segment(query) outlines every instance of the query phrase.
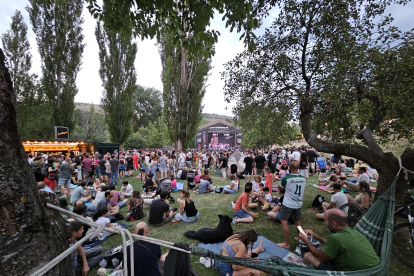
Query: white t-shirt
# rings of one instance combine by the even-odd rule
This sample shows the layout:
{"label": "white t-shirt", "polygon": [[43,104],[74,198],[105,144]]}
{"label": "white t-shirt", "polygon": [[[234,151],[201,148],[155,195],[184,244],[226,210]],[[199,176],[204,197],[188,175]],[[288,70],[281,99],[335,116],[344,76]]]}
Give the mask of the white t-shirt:
{"label": "white t-shirt", "polygon": [[150,162],[150,157],[149,156],[145,156],[145,161],[148,165]]}
{"label": "white t-shirt", "polygon": [[[338,209],[343,205],[347,203],[348,203],[348,199],[346,195],[345,194],[341,192],[338,192],[331,196],[331,202],[333,202],[335,203],[334,208],[336,208]],[[343,210],[347,215],[348,209],[348,207],[347,207]]]}
{"label": "white t-shirt", "polygon": [[252,182],[255,193],[256,192],[260,191],[259,190],[259,185],[260,183],[254,181]]}
{"label": "white t-shirt", "polygon": [[234,180],[230,182],[233,184],[232,190],[238,190],[238,182]]}
{"label": "white t-shirt", "polygon": [[177,179],[181,178],[182,172],[182,170],[179,170],[176,176]]}
{"label": "white t-shirt", "polygon": [[369,183],[370,182],[369,177],[367,173],[365,173],[361,174],[358,178],[358,180],[357,184],[362,181]]}
{"label": "white t-shirt", "polygon": [[132,185],[131,184],[127,184],[127,186],[125,188],[125,192],[128,193],[132,193],[133,189]]}
{"label": "white t-shirt", "polygon": [[286,150],[284,148],[282,151],[282,154],[286,154]]}
{"label": "white t-shirt", "polygon": [[295,161],[299,161],[300,157],[300,152],[296,151],[295,151],[288,157],[291,158]]}
{"label": "white t-shirt", "polygon": [[181,163],[185,162],[185,154],[183,153],[182,152],[179,156],[179,161],[177,162]]}
{"label": "white t-shirt", "polygon": [[270,191],[267,195],[265,192],[265,200],[268,204],[272,199],[272,194],[271,196]]}
{"label": "white t-shirt", "polygon": [[95,222],[97,224],[103,224],[107,225],[105,224],[110,223],[110,220],[107,218],[102,216],[98,218]]}

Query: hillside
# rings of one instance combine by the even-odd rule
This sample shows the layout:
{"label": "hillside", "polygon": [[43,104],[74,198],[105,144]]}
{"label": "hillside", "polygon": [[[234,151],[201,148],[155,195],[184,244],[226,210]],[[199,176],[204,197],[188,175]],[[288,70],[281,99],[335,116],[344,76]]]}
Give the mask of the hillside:
{"label": "hillside", "polygon": [[[224,115],[215,114],[203,113],[203,118],[209,122],[207,123],[209,123],[216,120],[221,120],[232,121],[232,117]],[[83,111],[89,111],[91,106],[91,104],[87,103],[83,103],[75,102],[75,110],[78,109],[82,110]],[[95,113],[96,113],[104,115],[104,112],[102,108],[98,104],[94,104]]]}

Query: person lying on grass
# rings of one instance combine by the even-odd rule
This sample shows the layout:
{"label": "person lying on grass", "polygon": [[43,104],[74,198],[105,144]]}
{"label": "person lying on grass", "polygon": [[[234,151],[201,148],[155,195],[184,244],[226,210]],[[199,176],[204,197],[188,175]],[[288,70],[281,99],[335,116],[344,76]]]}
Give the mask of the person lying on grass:
{"label": "person lying on grass", "polygon": [[[237,234],[233,235],[228,238],[223,244],[221,251],[221,255],[226,256],[242,258],[252,258],[257,257],[258,253],[264,252],[263,243],[261,239],[258,247],[253,250],[253,245],[257,240],[257,234],[253,229],[249,229]],[[219,270],[221,275],[243,276],[248,275],[263,275],[260,271],[254,269],[228,263],[217,261],[216,264]]]}
{"label": "person lying on grass", "polygon": [[233,218],[233,224],[235,224],[235,226],[238,222],[242,222],[251,223],[255,221],[253,220],[257,217],[255,213],[248,210],[250,208],[256,207],[259,205],[256,203],[250,203],[249,205],[249,195],[251,194],[252,190],[252,184],[248,181],[245,186],[245,188],[244,192],[240,195],[235,204],[234,209],[235,218]]}
{"label": "person lying on grass", "polygon": [[212,180],[213,179],[209,178],[206,180],[202,180],[200,184],[198,189],[193,190],[194,194],[195,192],[204,193],[208,193],[212,191]]}
{"label": "person lying on grass", "polygon": [[[303,260],[304,264],[312,264],[318,270],[341,271],[353,271],[371,268],[380,264],[380,260],[372,246],[365,236],[359,232],[348,227],[348,220],[347,216],[342,210],[336,209],[329,209],[324,214],[325,223],[332,234],[327,238],[319,236],[311,230],[304,230],[305,234],[299,233],[298,239],[302,240],[308,247],[310,251],[305,254]],[[309,241],[307,236],[311,236],[312,238],[317,240],[324,245],[321,250],[312,245]]]}

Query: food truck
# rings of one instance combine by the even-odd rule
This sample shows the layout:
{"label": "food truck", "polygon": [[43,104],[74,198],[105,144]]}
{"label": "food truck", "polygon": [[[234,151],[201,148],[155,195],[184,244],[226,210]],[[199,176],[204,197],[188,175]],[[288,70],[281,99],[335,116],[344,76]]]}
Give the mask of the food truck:
{"label": "food truck", "polygon": [[26,153],[35,156],[39,152],[46,154],[51,154],[55,155],[59,152],[62,152],[62,155],[71,156],[73,151],[73,155],[80,155],[84,153],[89,152],[89,153],[98,151],[101,154],[111,154],[119,152],[119,144],[115,143],[99,143],[95,141],[74,141],[69,140],[65,141],[57,140],[44,140],[39,139],[35,140],[22,140],[23,145]]}

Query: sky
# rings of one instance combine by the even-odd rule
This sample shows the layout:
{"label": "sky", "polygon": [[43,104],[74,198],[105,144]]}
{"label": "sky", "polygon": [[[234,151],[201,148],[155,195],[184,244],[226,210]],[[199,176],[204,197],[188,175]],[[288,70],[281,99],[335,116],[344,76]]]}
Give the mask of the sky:
{"label": "sky", "polygon": [[[208,79],[206,93],[203,102],[204,108],[203,113],[212,113],[231,116],[231,109],[234,103],[227,104],[224,100],[224,82],[221,78],[221,73],[224,69],[224,64],[231,60],[245,49],[242,41],[239,41],[240,34],[235,32],[230,33],[229,29],[225,29],[225,22],[221,21],[221,15],[215,16],[211,24],[211,28],[219,31],[221,34],[215,46],[216,53],[212,58],[212,68]],[[75,102],[90,103],[99,104],[102,96],[102,82],[98,75],[99,69],[99,62],[98,55],[99,49],[94,34],[96,22],[85,7],[83,13],[84,22],[83,27],[84,40],[85,46],[81,68],[78,74],[76,82],[78,89],[78,93],[75,98]],[[162,91],[161,73],[162,67],[160,58],[155,40],[143,40],[136,40],[138,48],[135,64],[137,75],[137,84],[147,87],[153,87]],[[25,8],[30,2],[26,0],[0,0],[0,35],[10,29],[11,17],[14,13],[16,9],[20,10],[28,27],[28,38],[31,46],[32,62],[32,72],[41,75],[41,61],[38,52],[34,33],[33,33],[28,14]],[[386,13],[392,14],[394,21],[394,25],[398,27],[403,31],[407,31],[414,26],[412,19],[414,12],[414,0],[406,6],[393,5],[387,9]],[[274,16],[279,12],[275,9],[270,12],[271,17],[266,18],[262,28],[255,33],[259,35],[263,33],[265,27],[269,27]]]}

